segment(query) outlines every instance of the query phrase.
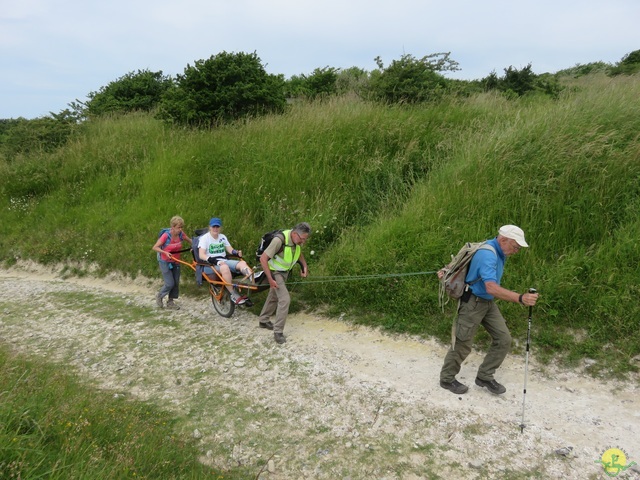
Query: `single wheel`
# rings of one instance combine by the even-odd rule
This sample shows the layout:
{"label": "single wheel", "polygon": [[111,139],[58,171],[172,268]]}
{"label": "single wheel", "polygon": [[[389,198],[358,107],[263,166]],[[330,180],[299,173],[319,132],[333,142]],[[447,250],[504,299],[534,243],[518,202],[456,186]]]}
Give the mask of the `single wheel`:
{"label": "single wheel", "polygon": [[209,284],[212,303],[214,308],[220,316],[227,318],[231,317],[233,315],[235,308],[235,303],[231,301],[230,295],[228,291],[224,286],[220,285]]}

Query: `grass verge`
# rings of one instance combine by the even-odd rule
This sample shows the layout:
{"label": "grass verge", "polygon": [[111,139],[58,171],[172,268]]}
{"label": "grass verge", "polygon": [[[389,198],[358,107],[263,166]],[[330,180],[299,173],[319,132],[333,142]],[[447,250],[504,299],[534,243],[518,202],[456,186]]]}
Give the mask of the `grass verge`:
{"label": "grass verge", "polygon": [[186,479],[206,478],[217,479],[232,479],[249,478],[240,472],[217,470],[198,461],[199,452],[191,438],[177,433],[178,419],[159,408],[144,402],[133,402],[107,392],[91,388],[63,371],[63,367],[42,363],[11,352],[7,346],[0,345],[0,369],[4,372],[0,379],[0,478],[59,479],[147,478]]}

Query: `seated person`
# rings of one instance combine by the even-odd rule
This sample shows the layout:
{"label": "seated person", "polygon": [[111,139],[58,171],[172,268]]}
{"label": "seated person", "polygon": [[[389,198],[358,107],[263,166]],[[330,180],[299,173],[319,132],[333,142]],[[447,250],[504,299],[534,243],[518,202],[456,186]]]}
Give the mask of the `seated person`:
{"label": "seated person", "polygon": [[[215,217],[210,220],[209,228],[209,232],[199,237],[198,252],[200,258],[213,266],[228,286],[226,286],[230,294],[231,299],[235,304],[240,305],[246,302],[247,298],[238,294],[230,284],[232,283],[232,275],[238,273],[242,274],[247,277],[253,272],[244,260],[235,260],[227,259],[227,254],[242,257],[242,251],[235,250],[231,245],[225,235],[221,233],[222,225],[222,221]],[[212,267],[205,267],[204,272],[208,274],[213,274]]]}

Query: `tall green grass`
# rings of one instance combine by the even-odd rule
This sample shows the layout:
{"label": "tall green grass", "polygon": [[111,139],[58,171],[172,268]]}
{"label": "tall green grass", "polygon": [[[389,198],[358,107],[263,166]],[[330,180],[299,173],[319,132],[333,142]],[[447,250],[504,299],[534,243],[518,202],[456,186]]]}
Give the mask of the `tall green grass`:
{"label": "tall green grass", "polygon": [[[535,310],[534,337],[538,353],[562,354],[572,361],[588,356],[599,360],[596,366],[624,372],[635,368],[629,360],[640,352],[638,292],[638,213],[640,176],[638,78],[593,76],[576,80],[558,101],[538,96],[510,101],[490,93],[423,106],[381,106],[350,98],[294,105],[285,115],[262,118],[210,131],[170,129],[146,115],[99,119],[86,125],[85,136],[53,155],[23,159],[0,167],[5,232],[0,241],[5,262],[27,257],[42,262],[95,261],[103,270],[157,276],[155,257],[150,251],[158,232],[175,213],[185,217],[188,232],[206,225],[211,216],[220,216],[233,245],[251,253],[263,232],[307,220],[315,230],[307,250],[312,275],[347,276],[359,274],[434,272],[465,242],[493,237],[501,224],[516,223],[524,229],[531,246],[508,261],[503,286],[520,291],[536,286],[542,297]],[[296,286],[296,298],[311,306],[331,306],[329,311],[350,313],[355,319],[397,331],[448,337],[451,310],[444,316],[437,306],[437,282],[434,273],[416,277]],[[516,336],[525,335],[526,310],[510,304],[503,307]]]}

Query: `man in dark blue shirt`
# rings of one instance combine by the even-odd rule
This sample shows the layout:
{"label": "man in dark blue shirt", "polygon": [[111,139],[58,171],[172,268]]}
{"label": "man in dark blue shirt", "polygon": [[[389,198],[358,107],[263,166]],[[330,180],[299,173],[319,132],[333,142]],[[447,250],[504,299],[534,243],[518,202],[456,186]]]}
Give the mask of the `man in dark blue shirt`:
{"label": "man in dark blue shirt", "polygon": [[468,387],[457,381],[455,377],[459,372],[462,364],[470,352],[475,334],[481,324],[492,338],[491,346],[478,370],[475,382],[479,387],[485,387],[494,394],[502,394],[507,390],[494,379],[494,373],[500,367],[511,347],[511,336],[504,319],[493,298],[531,306],[536,304],[538,293],[527,293],[521,294],[506,289],[500,286],[506,257],[513,255],[523,247],[528,247],[523,230],[514,225],[506,225],[499,228],[498,236],[485,242],[489,248],[482,248],[475,253],[470,265],[465,281],[468,285],[467,290],[460,301],[456,323],[456,333],[454,343],[446,355],[440,375],[440,386],[456,394],[463,394],[468,391]]}

